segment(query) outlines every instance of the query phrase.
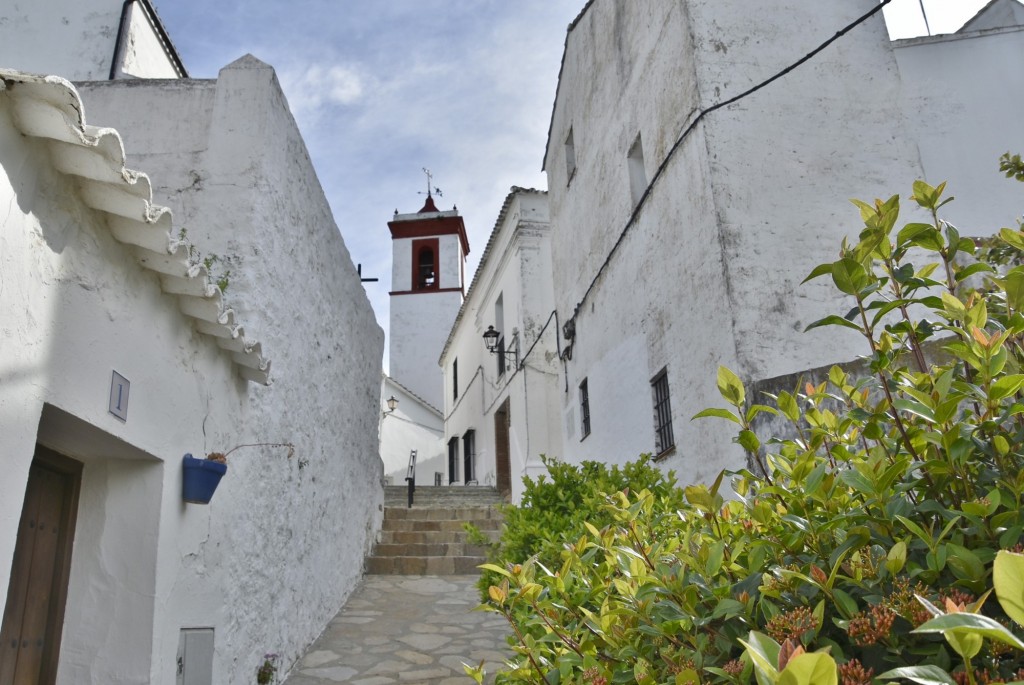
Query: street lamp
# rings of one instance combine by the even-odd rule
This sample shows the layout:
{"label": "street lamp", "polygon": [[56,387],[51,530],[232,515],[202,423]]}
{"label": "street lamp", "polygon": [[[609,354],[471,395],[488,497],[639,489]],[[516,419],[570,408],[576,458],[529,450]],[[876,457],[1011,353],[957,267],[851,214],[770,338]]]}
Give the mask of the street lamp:
{"label": "street lamp", "polygon": [[386,404],[388,408],[388,410],[382,413],[382,417],[386,416],[394,412],[399,402],[400,401],[393,395],[386,400]]}
{"label": "street lamp", "polygon": [[505,359],[511,362],[518,369],[518,350],[514,348],[510,351],[499,348],[499,341],[501,334],[495,329],[493,325],[489,325],[487,330],[482,336],[484,340],[486,348],[489,353],[503,355]]}

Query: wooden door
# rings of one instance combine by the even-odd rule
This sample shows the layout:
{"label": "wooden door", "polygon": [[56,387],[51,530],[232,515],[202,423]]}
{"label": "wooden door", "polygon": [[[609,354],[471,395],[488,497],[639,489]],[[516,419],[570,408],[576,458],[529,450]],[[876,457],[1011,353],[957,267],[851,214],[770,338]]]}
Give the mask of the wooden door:
{"label": "wooden door", "polygon": [[39,446],[31,466],[18,532],[0,638],[0,685],[38,685],[55,683],[59,655],[81,471],[81,464]]}
{"label": "wooden door", "polygon": [[511,493],[511,477],[509,431],[510,421],[509,402],[507,398],[495,413],[495,446],[496,468],[496,486],[498,491],[503,494]]}

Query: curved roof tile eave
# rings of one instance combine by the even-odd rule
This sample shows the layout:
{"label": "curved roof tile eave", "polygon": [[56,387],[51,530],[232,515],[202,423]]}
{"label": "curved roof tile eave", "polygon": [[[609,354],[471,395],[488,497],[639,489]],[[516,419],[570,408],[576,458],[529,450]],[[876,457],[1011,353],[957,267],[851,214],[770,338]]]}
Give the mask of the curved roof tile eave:
{"label": "curved roof tile eave", "polygon": [[116,130],[87,125],[80,95],[72,84],[61,77],[36,75],[0,69],[0,96],[10,99],[14,124],[22,134],[44,140],[50,149],[54,167],[63,174],[77,177],[83,203],[102,214],[113,238],[133,251],[140,266],[157,274],[163,293],[177,301],[179,311],[193,320],[195,329],[225,351],[225,358],[231,361],[243,379],[264,385],[270,385],[270,361],[263,358],[260,343],[246,337],[232,310],[225,307],[220,289],[211,280],[205,267],[190,260],[189,242],[175,237],[169,208],[153,205],[151,184],[146,174],[126,168],[123,141]]}

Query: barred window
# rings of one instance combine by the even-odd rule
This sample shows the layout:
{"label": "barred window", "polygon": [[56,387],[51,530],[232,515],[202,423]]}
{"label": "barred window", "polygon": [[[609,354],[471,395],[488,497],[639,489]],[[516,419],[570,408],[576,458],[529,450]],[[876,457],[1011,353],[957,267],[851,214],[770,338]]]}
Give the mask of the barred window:
{"label": "barred window", "polygon": [[667,369],[664,369],[651,380],[654,406],[654,419],[656,442],[655,452],[660,455],[675,446],[671,419],[671,408]]}
{"label": "barred window", "polygon": [[588,380],[584,379],[579,387],[579,395],[581,418],[581,440],[587,437],[591,431],[588,384]]}

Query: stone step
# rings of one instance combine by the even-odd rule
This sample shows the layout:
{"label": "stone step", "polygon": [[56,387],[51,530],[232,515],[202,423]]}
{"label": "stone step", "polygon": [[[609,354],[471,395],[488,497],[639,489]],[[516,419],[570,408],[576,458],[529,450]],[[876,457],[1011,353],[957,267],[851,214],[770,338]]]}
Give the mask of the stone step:
{"label": "stone step", "polygon": [[493,531],[500,530],[503,522],[499,519],[480,519],[471,521],[451,520],[443,520],[389,519],[385,518],[382,524],[382,531],[430,531],[453,532],[465,532],[463,524],[467,522],[471,523],[482,531]]}
{"label": "stone step", "polygon": [[468,556],[458,557],[388,557],[372,556],[367,558],[367,573],[374,575],[454,575],[475,574],[479,573],[478,566],[486,561],[484,557],[472,557]]}
{"label": "stone step", "polygon": [[412,543],[379,543],[374,547],[373,555],[379,557],[482,557],[486,555],[486,547],[460,542],[447,543],[433,542],[418,542]]}
{"label": "stone step", "polygon": [[463,506],[455,508],[437,507],[410,508],[394,507],[385,507],[384,520],[398,519],[409,520],[450,520],[469,521],[493,519],[501,519],[501,514],[495,508],[484,506]]}
{"label": "stone step", "polygon": [[[405,531],[383,530],[380,535],[380,544],[416,544],[425,542],[446,544],[451,543],[463,543],[467,542],[468,534],[464,531]],[[500,535],[500,530],[480,531],[487,536],[491,542],[496,542]]]}
{"label": "stone step", "polygon": [[[452,507],[478,505],[482,506],[505,503],[506,499],[495,488],[485,487],[452,485],[454,486],[417,486],[415,490],[413,508],[437,506]],[[386,486],[385,491],[385,506],[408,507],[408,495],[407,486]]]}

